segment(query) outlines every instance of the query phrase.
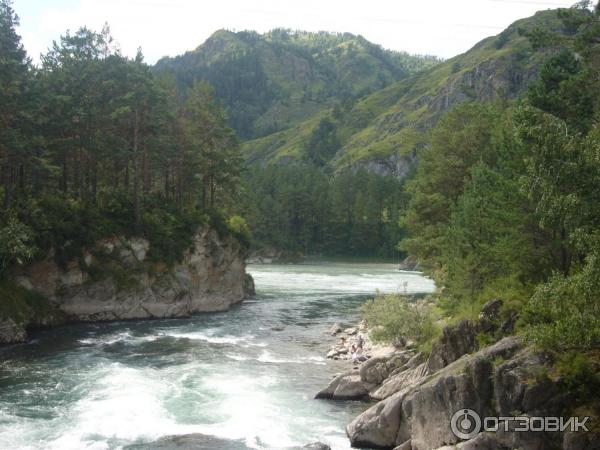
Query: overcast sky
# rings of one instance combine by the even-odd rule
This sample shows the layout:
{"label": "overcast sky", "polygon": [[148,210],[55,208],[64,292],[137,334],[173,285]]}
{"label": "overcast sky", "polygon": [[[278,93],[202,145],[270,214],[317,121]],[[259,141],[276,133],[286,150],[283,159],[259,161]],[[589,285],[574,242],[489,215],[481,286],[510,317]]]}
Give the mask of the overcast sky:
{"label": "overcast sky", "polygon": [[27,51],[34,60],[68,29],[73,31],[83,25],[100,30],[104,21],[108,23],[124,54],[134,56],[138,46],[142,48],[148,62],[153,63],[163,55],[173,56],[195,48],[218,29],[267,31],[279,27],[313,31],[326,30],[359,34],[386,48],[414,53],[435,55],[447,58],[466,51],[484,37],[497,34],[514,21],[531,15],[539,10],[571,5],[575,1],[547,0],[313,0],[292,1],[273,0],[14,0],[13,6],[21,20],[20,32]]}

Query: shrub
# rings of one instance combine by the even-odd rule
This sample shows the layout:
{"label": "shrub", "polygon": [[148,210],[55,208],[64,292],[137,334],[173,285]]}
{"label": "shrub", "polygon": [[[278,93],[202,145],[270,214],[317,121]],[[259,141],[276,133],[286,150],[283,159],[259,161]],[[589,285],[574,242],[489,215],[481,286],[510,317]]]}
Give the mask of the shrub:
{"label": "shrub", "polygon": [[600,347],[600,261],[597,255],[593,255],[588,258],[584,267],[580,272],[570,276],[556,275],[547,283],[540,285],[525,308],[524,315],[524,321],[529,325],[525,330],[525,335],[528,340],[542,348],[553,350],[571,350],[576,349],[583,350],[596,348]]}
{"label": "shrub", "polygon": [[406,296],[394,295],[379,295],[364,304],[362,308],[363,315],[372,330],[373,340],[391,342],[399,340],[414,340],[420,347],[425,347],[427,343],[437,336],[439,330],[436,324],[436,318],[431,307],[423,301],[416,301]]}
{"label": "shrub", "polygon": [[231,232],[237,237],[244,242],[249,242],[251,238],[251,232],[249,227],[247,223],[244,218],[238,215],[234,215],[229,218],[227,222],[228,227]]}
{"label": "shrub", "polygon": [[10,265],[14,263],[21,265],[33,257],[35,250],[33,243],[33,238],[31,229],[16,218],[10,218],[5,226],[0,228],[0,275]]}
{"label": "shrub", "polygon": [[560,355],[557,359],[555,365],[557,373],[560,377],[561,383],[569,393],[575,396],[576,400],[581,401],[588,401],[597,397],[597,393],[600,389],[600,378],[589,356],[583,353],[570,351]]}

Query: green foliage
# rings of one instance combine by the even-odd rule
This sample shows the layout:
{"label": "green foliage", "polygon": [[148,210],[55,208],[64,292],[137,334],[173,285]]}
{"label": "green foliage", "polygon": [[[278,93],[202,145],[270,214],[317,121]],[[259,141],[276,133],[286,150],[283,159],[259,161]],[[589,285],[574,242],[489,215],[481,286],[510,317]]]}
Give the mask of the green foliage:
{"label": "green foliage", "polygon": [[230,124],[243,139],[255,138],[286,129],[306,119],[318,111],[329,108],[334,101],[342,103],[372,92],[438,63],[437,58],[411,55],[385,50],[361,37],[350,34],[294,32],[289,30],[277,29],[264,34],[249,31],[237,32],[222,30],[216,32],[202,45],[195,50],[174,58],[163,58],[156,65],[157,73],[173,73],[182,92],[188,89],[197,80],[205,80],[215,87],[215,95],[228,110]]}
{"label": "green foliage", "polygon": [[225,112],[214,99],[212,89],[204,83],[193,84],[183,103],[171,79],[154,77],[140,52],[133,60],[122,56],[114,44],[107,25],[99,33],[82,27],[74,33],[67,32],[43,57],[41,67],[30,68],[15,28],[17,21],[8,1],[0,1],[1,66],[0,111],[0,178],[3,203],[0,207],[3,219],[0,230],[0,271],[35,257],[45,257],[51,250],[60,264],[82,257],[83,249],[91,249],[100,238],[117,235],[146,237],[151,243],[149,258],[173,265],[191,244],[191,237],[199,225],[207,223],[216,203],[226,210],[238,192],[241,162],[237,139],[227,124]]}
{"label": "green foliage", "polygon": [[412,340],[418,345],[424,347],[436,337],[439,333],[435,315],[431,307],[425,302],[398,295],[379,295],[362,306],[363,315],[371,329],[371,335],[375,340],[387,342],[394,342],[398,340]]}
{"label": "green foliage", "polygon": [[242,202],[245,207],[242,211],[253,231],[253,237],[257,246],[273,247],[293,253],[357,256],[373,256],[390,257],[396,254],[395,245],[402,232],[398,224],[398,214],[403,205],[402,184],[392,177],[384,177],[363,171],[345,173],[335,177],[329,177],[320,169],[311,165],[294,165],[290,166],[276,166],[249,170],[246,176],[246,200]]}
{"label": "green foliage", "polygon": [[570,276],[556,275],[547,282],[539,286],[526,307],[524,313],[528,326],[525,330],[525,335],[530,341],[543,348],[556,350],[567,349],[586,349],[597,348],[600,344],[600,303],[598,296],[600,289],[600,261],[597,255],[588,256],[586,264],[580,272]]}
{"label": "green foliage", "polygon": [[406,185],[410,198],[408,208],[403,218],[403,222],[411,235],[410,239],[404,241],[402,245],[405,250],[425,261],[431,261],[441,255],[444,242],[444,230],[451,217],[451,209],[463,191],[465,182],[473,165],[479,162],[491,164],[497,159],[496,142],[499,138],[499,123],[503,123],[501,110],[497,107],[487,104],[465,104],[457,107],[447,114],[433,130],[430,147],[421,153],[419,164],[415,178]]}
{"label": "green foliage", "polygon": [[482,304],[490,298],[502,298],[508,314],[521,313],[520,330],[529,341],[546,350],[563,351],[567,350],[586,351],[600,346],[599,293],[600,268],[598,251],[600,240],[600,157],[600,132],[590,125],[598,118],[600,105],[594,100],[600,88],[597,76],[599,49],[587,29],[597,27],[588,17],[600,12],[574,11],[558,14],[563,21],[561,38],[548,33],[558,47],[541,69],[538,81],[534,82],[519,107],[471,105],[460,107],[443,118],[432,132],[431,147],[423,153],[418,171],[408,187],[410,198],[404,220],[411,236],[402,246],[432,266],[444,286],[439,305],[454,320],[460,317],[476,318]]}
{"label": "green foliage", "polygon": [[33,244],[33,239],[32,230],[27,226],[12,216],[3,227],[0,227],[0,274],[1,276],[8,266],[15,264],[22,265],[29,261],[35,253],[35,247]]}
{"label": "green foliage", "polygon": [[251,239],[251,230],[244,218],[238,215],[232,215],[227,221],[227,225],[232,234],[239,237],[242,242],[249,243]]}
{"label": "green foliage", "polygon": [[28,323],[31,319],[42,318],[48,318],[50,314],[55,313],[55,308],[41,295],[16,285],[8,280],[4,279],[0,281],[0,318],[5,319],[10,318],[18,324]]}
{"label": "green foliage", "polygon": [[578,130],[585,131],[591,127],[594,104],[594,90],[590,88],[588,81],[590,75],[584,69],[583,65],[572,50],[563,48],[559,53],[552,57],[542,66],[538,80],[530,85],[528,92],[528,99],[532,105],[566,121],[569,125]]}
{"label": "green foliage", "polygon": [[[337,135],[340,140],[339,150],[326,166],[336,172],[350,170],[367,162],[375,162],[385,166],[394,163],[392,158],[403,157],[407,164],[412,163],[413,159],[429,142],[428,130],[449,110],[466,99],[464,93],[474,101],[515,98],[527,88],[526,78],[521,73],[534,73],[547,57],[547,53],[535,50],[527,37],[518,33],[518,29],[530,30],[535,27],[564,32],[557,10],[539,12],[535,16],[516,22],[497,37],[483,40],[467,52],[452,59],[431,64],[411,76],[387,85],[383,88],[366,96],[347,100],[336,99],[343,108],[339,108],[335,117]],[[304,108],[302,115],[289,121],[289,125],[278,129],[273,133],[245,142],[243,152],[250,163],[279,163],[294,160],[306,160],[307,143],[318,122],[330,114],[331,104],[312,110]],[[468,74],[480,73],[483,68],[486,82]],[[281,108],[276,108],[277,115],[281,114]],[[290,109],[297,109],[291,104]]]}
{"label": "green foliage", "polygon": [[312,133],[306,147],[305,151],[308,158],[312,163],[318,166],[321,166],[327,163],[333,156],[340,146],[340,141],[337,135],[336,126],[332,121],[327,118],[323,118],[319,123],[316,129]]}
{"label": "green foliage", "polygon": [[600,388],[600,376],[598,372],[597,362],[593,361],[591,355],[584,353],[570,351],[559,355],[555,364],[557,374],[563,387],[574,396],[576,401],[580,403],[588,403],[595,400],[596,404],[595,407],[598,407],[597,393]]}

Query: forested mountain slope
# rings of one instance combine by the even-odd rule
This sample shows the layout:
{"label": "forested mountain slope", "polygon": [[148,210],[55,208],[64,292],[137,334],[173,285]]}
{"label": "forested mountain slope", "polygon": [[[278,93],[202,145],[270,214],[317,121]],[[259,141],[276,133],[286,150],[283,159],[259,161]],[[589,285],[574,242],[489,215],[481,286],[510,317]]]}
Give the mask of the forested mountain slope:
{"label": "forested mountain slope", "polygon": [[[538,30],[550,30],[565,33],[564,26],[558,19],[556,10],[538,12],[532,17],[517,21],[500,34],[481,41],[469,51],[353,102],[323,110],[290,129],[244,143],[244,151],[247,161],[261,163],[285,163],[290,161],[311,159],[315,162],[327,165],[334,170],[363,167],[381,174],[393,174],[401,178],[407,173],[419,147],[427,142],[427,131],[447,111],[461,102],[516,98],[536,76],[541,63],[548,56],[544,49],[534,49],[523,33]],[[329,147],[315,148],[314,143],[319,141],[334,142]]]}
{"label": "forested mountain slope", "polygon": [[172,73],[181,89],[187,88],[197,79],[207,80],[215,87],[216,94],[228,109],[231,124],[243,139],[259,137],[287,128],[336,103],[351,103],[354,98],[371,93],[437,63],[437,58],[415,56],[383,49],[361,37],[348,33],[344,34],[297,32],[279,29],[263,34],[249,31],[237,32],[222,30],[216,32],[203,44],[194,50],[173,58],[163,58],[154,66],[157,73]]}

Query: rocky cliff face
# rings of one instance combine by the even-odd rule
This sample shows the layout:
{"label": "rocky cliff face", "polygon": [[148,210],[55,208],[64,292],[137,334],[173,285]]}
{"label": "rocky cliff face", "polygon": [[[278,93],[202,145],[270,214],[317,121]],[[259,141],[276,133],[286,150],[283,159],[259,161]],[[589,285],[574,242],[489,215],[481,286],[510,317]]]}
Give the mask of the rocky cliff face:
{"label": "rocky cliff face", "polygon": [[[215,230],[206,226],[198,229],[193,238],[193,244],[178,263],[171,267],[149,260],[150,244],[146,239],[114,237],[99,242],[96,247],[87,251],[81,261],[71,261],[63,268],[56,263],[52,255],[25,268],[16,278],[17,283],[28,290],[38,292],[47,299],[51,307],[59,313],[64,321],[100,321],[183,317],[198,313],[224,311],[253,293],[253,281],[245,272],[246,249],[232,237],[221,238]],[[25,328],[45,324],[26,319],[20,323],[8,319],[0,323],[0,342],[8,343],[21,341],[26,338]],[[52,326],[57,322],[53,320],[44,325]]]}
{"label": "rocky cliff face", "polygon": [[398,349],[385,356],[371,358],[357,369],[338,375],[316,398],[349,399],[370,399],[379,401],[350,422],[346,430],[353,447],[402,450],[507,450],[600,449],[600,433],[546,432],[518,432],[514,430],[515,422],[500,422],[499,431],[475,434],[465,441],[452,432],[451,420],[455,413],[470,408],[482,417],[562,417],[573,400],[561,386],[559,379],[539,375],[550,373],[551,362],[548,356],[525,346],[519,338],[513,336],[505,337],[494,344],[479,350],[476,336],[483,331],[503,332],[511,329],[510,317],[503,322],[498,314],[500,300],[493,300],[486,304],[478,321],[464,321],[452,327],[447,327],[427,358],[412,348]]}

